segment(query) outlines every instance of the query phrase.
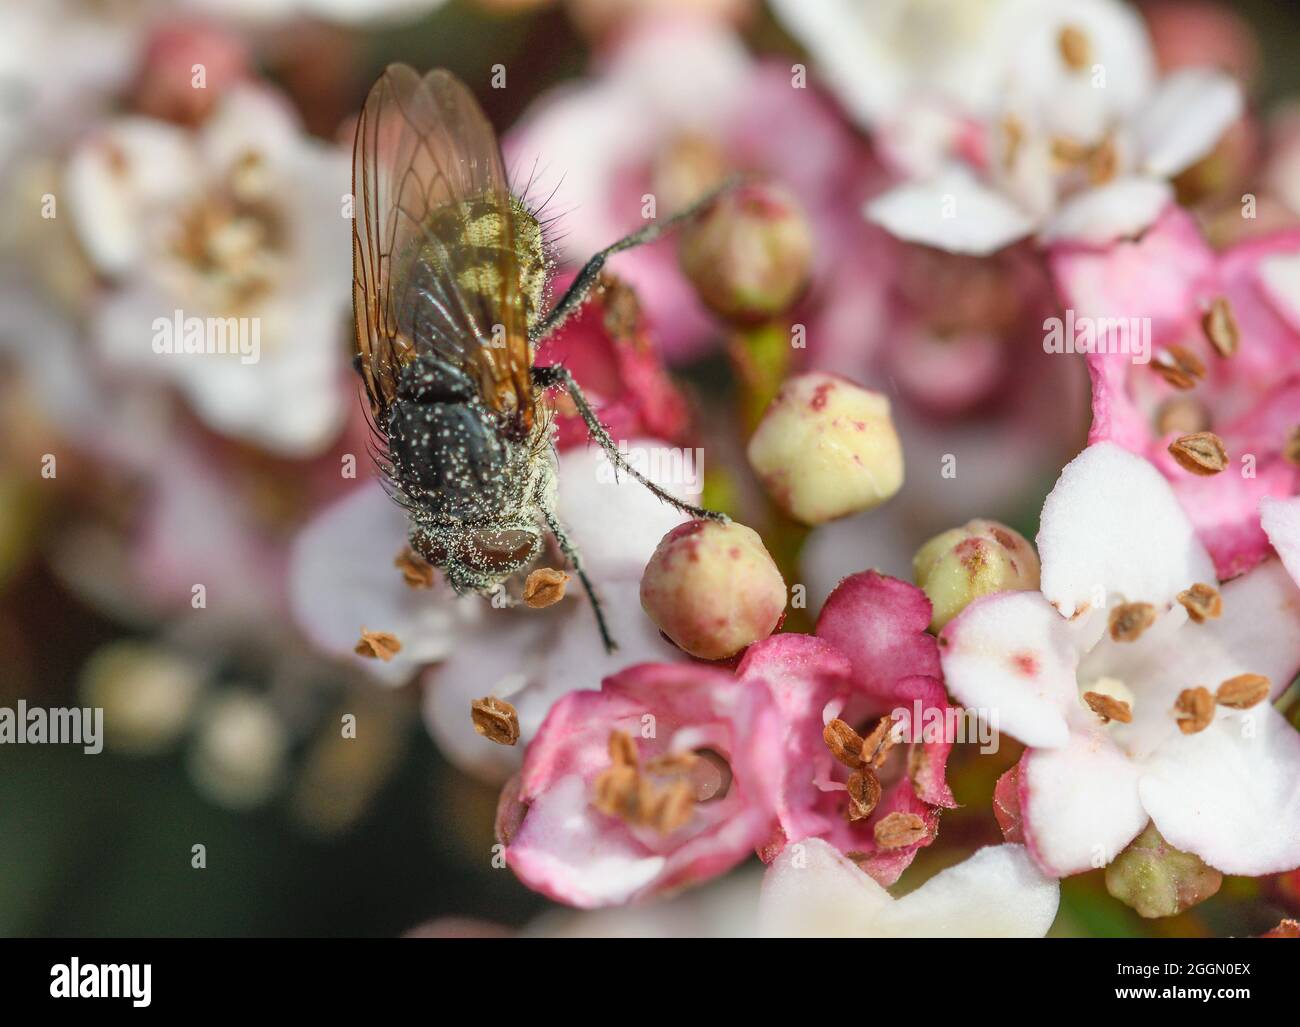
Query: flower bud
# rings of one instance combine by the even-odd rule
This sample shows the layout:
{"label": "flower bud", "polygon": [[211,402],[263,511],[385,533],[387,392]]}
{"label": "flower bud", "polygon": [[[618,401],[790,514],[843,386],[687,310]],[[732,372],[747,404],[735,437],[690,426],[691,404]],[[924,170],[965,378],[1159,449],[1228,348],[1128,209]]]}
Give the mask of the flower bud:
{"label": "flower bud", "polygon": [[914,578],[933,604],[931,630],[938,631],[975,599],[994,592],[1016,590],[1037,590],[1040,583],[1040,563],[1032,545],[1019,533],[995,521],[977,519],[936,536],[918,550],[913,559]]}
{"label": "flower bud", "polygon": [[1172,916],[1189,909],[1216,894],[1222,884],[1222,874],[1193,854],[1181,852],[1167,844],[1154,825],[1150,826],[1106,867],[1105,881],[1108,892],[1146,918]]}
{"label": "flower bud", "polygon": [[682,233],[679,248],[680,265],[704,303],[721,317],[744,324],[766,320],[786,311],[803,293],[811,270],[812,233],[802,209],[787,190],[770,183],[748,183],[726,191]]}
{"label": "flower bud", "polygon": [[786,587],[780,572],[755,531],[741,524],[696,520],[675,527],[663,537],[647,565],[641,579],[640,594],[642,607],[662,632],[686,653],[704,659],[723,659],[734,655],[750,644],[771,634],[780,622],[786,602]]}
{"label": "flower bud", "polygon": [[903,456],[886,397],[834,375],[816,372],[788,379],[766,411],[748,446],[748,460],[774,502],[788,515],[810,526],[876,507],[897,493],[903,482]]}

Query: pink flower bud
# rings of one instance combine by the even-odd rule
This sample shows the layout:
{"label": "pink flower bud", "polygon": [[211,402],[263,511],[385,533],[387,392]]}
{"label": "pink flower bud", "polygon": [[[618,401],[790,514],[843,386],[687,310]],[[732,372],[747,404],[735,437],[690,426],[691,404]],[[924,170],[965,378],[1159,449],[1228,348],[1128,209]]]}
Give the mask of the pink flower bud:
{"label": "pink flower bud", "polygon": [[933,538],[918,550],[913,560],[914,577],[933,605],[932,630],[938,631],[975,599],[999,591],[1039,589],[1040,563],[1032,545],[1016,531],[995,521],[973,520],[961,527],[952,529]]}
{"label": "pink flower bud", "polygon": [[642,574],[640,594],[642,606],[661,631],[688,654],[704,659],[723,659],[734,655],[750,644],[771,634],[781,621],[787,594],[783,577],[755,531],[741,524],[694,520],[671,530],[661,541]]}
{"label": "pink flower bud", "polygon": [[807,285],[812,255],[812,233],[803,211],[787,190],[769,183],[749,183],[725,192],[682,234],[678,256],[683,270],[706,305],[723,318],[742,323],[764,321],[785,311],[799,298]]}

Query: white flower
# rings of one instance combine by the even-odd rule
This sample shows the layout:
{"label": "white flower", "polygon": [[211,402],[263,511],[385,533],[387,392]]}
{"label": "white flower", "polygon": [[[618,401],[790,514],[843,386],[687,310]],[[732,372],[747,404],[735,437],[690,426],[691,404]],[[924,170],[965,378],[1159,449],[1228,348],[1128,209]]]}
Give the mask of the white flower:
{"label": "white flower", "polygon": [[[1278,561],[1267,561],[1218,588],[1222,615],[1189,615],[1187,589],[1217,586],[1212,563],[1164,477],[1151,464],[1108,441],[1091,446],[1066,467],[1044,506],[1038,542],[1042,566],[1042,592],[1001,593],[976,601],[944,629],[940,641],[945,676],[952,695],[1031,747],[1019,767],[1019,801],[1026,843],[1044,871],[1062,876],[1106,864],[1152,821],[1168,843],[1226,873],[1260,875],[1300,865],[1300,736],[1271,704],[1300,669],[1300,592]],[[1259,694],[1234,704],[1222,686],[1245,675]],[[1111,622],[1121,605],[1140,616],[1131,630]],[[1187,695],[1203,688],[1199,707]]]}
{"label": "white flower", "polygon": [[0,168],[19,150],[29,150],[52,139],[68,138],[99,111],[101,98],[128,80],[140,51],[148,15],[156,9],[158,0],[144,0],[136,5],[90,4],[76,0],[0,0]]}
{"label": "white flower", "polygon": [[[475,596],[456,597],[438,576],[433,589],[410,589],[392,563],[406,544],[406,514],[375,482],[359,486],[355,493],[322,512],[297,538],[290,563],[290,598],[296,620],[320,649],[355,660],[374,676],[391,685],[406,682],[420,666],[436,663],[427,676],[425,716],[430,732],[451,761],[486,779],[502,780],[517,767],[524,744],[503,748],[474,733],[469,713],[472,700],[490,695],[510,701],[518,710],[523,744],[531,737],[556,699],[575,688],[598,688],[602,677],[629,665],[645,661],[668,662],[682,656],[665,640],[639,606],[639,578],[661,536],[686,518],[624,474],[612,482],[601,450],[591,446],[564,450],[558,457],[558,516],[579,549],[619,649],[611,655],[604,651],[589,602],[575,576],[562,601],[546,609],[498,608]],[[403,647],[388,663],[351,655],[362,627],[394,633]],[[699,502],[698,489],[671,482],[652,472],[672,461],[649,460],[647,475],[689,503]],[[632,451],[649,453],[664,444],[654,440],[629,440]]]}
{"label": "white flower", "polygon": [[765,873],[760,902],[760,931],[767,937],[1042,937],[1051,926],[1059,906],[1059,885],[1039,872],[1022,845],[1007,844],[982,848],[964,861],[937,874],[916,890],[896,899],[832,845],[815,837],[787,846]]}
{"label": "white flower", "polygon": [[900,238],[956,252],[984,255],[1035,232],[1043,243],[1070,240],[1102,244],[1147,228],[1173,196],[1168,180],[1209,153],[1243,108],[1240,90],[1228,75],[1207,69],[1183,69],[1157,82],[1148,35],[1138,13],[1117,0],[896,0],[863,4],[845,0],[816,5],[779,0],[777,7],[811,49],[846,107],[878,134],[882,152],[908,181],[869,202],[866,215]]}
{"label": "white flower", "polygon": [[[342,331],[352,292],[344,198],[349,191],[346,154],[307,137],[286,104],[268,91],[240,86],[230,92],[208,122],[196,132],[149,119],[129,117],[109,123],[74,152],[65,174],[69,206],[80,242],[98,271],[112,282],[93,315],[97,341],[108,360],[123,371],[173,381],[208,426],[285,456],[314,456],[334,438],[355,395],[348,386]],[[236,317],[246,342],[244,352],[173,353],[158,341],[179,314],[222,329],[232,338]],[[183,342],[173,334],[162,341],[179,350]]]}

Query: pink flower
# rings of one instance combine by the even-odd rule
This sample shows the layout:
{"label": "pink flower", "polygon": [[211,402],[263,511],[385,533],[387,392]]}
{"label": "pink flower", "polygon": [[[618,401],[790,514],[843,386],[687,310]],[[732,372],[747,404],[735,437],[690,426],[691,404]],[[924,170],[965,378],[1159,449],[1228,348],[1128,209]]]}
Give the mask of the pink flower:
{"label": "pink flower", "polygon": [[[873,342],[880,298],[877,279],[886,255],[876,242],[882,234],[863,223],[857,212],[875,174],[869,152],[814,90],[793,87],[787,62],[755,63],[732,33],[705,20],[640,25],[609,52],[593,76],[552,90],[529,109],[504,142],[508,162],[526,175],[536,162],[539,171],[531,193],[554,197],[548,205],[563,213],[561,258],[575,264],[645,224],[646,196],[655,197],[655,216],[665,217],[732,172],[766,174],[791,189],[810,217],[816,242],[812,287],[798,317],[811,341],[857,351]],[[721,333],[677,267],[676,240],[669,239],[618,255],[610,265],[637,288],[671,363],[687,361],[709,350]]]}
{"label": "pink flower", "polygon": [[1092,445],[1066,467],[1043,508],[1038,543],[1042,564],[1042,592],[999,593],[974,602],[939,636],[944,673],[952,695],[1028,745],[1012,798],[1010,778],[997,790],[1002,822],[1014,832],[1017,805],[1024,841],[1043,870],[1060,877],[1107,864],[1152,821],[1169,844],[1228,874],[1263,875],[1300,865],[1300,736],[1271,704],[1300,669],[1300,593],[1279,562],[1267,561],[1220,587],[1211,560],[1165,478],[1153,466],[1108,440]]}
{"label": "pink flower", "polygon": [[780,716],[763,682],[737,680],[724,671],[700,665],[642,664],[606,678],[599,691],[571,692],[554,705],[527,752],[521,774],[506,787],[497,821],[509,865],[526,885],[560,902],[583,908],[625,903],[708,879],[742,862],[771,831],[774,799],[770,770],[782,762]]}
{"label": "pink flower", "polygon": [[[926,632],[932,609],[923,592],[910,584],[872,571],[848,577],[826,601],[813,636],[784,633],[751,646],[738,668],[739,679],[767,681],[785,722],[785,757],[779,768],[778,828],[759,853],[769,862],[788,844],[812,837],[823,838],[855,859],[861,868],[882,884],[892,884],[913,859],[917,850],[933,841],[938,825],[938,810],[956,805],[944,775],[952,739],[924,726],[947,708],[935,638]],[[909,745],[887,745],[883,763],[872,772],[883,788],[877,805],[871,814],[852,823],[847,819],[849,767],[835,758],[823,735],[828,722],[838,719],[866,736],[890,715],[902,722],[893,736],[911,740]],[[904,845],[876,828],[890,815],[915,816],[920,836]]]}
{"label": "pink flower", "polygon": [[247,44],[236,34],[201,21],[179,20],[158,25],[150,34],[132,92],[136,112],[150,117],[191,125],[202,123],[228,87],[250,78],[251,62]]}
{"label": "pink flower", "polygon": [[[648,436],[669,441],[681,441],[687,427],[687,409],[683,399],[664,366],[662,354],[650,336],[635,292],[612,277],[606,286],[537,349],[536,365],[564,364],[580,382],[588,399],[599,409],[601,420],[614,439]],[[556,442],[560,449],[589,442],[589,432],[571,404],[558,408]],[[565,275],[555,282],[554,295],[562,295],[574,276]]]}
{"label": "pink flower", "polygon": [[[1247,570],[1269,552],[1257,513],[1262,496],[1292,496],[1300,485],[1300,470],[1282,455],[1289,433],[1300,421],[1300,231],[1288,231],[1238,245],[1219,255],[1209,249],[1189,216],[1172,206],[1143,238],[1103,249],[1069,248],[1053,253],[1052,266],[1066,303],[1077,318],[1150,319],[1149,364],[1134,360],[1132,343],[1125,352],[1090,353],[1087,357],[1093,384],[1093,421],[1089,442],[1111,440],[1150,460],[1169,480],[1213,558],[1222,579]],[[1180,467],[1167,448],[1179,435],[1209,429],[1221,438],[1231,461],[1227,471],[1199,477]],[[1215,310],[1225,310],[1235,324],[1236,349],[1229,357],[1220,356],[1202,323]],[[1190,380],[1191,388],[1179,389],[1156,369],[1179,352],[1188,352],[1205,373]],[[1116,350],[1119,339],[1113,330],[1096,347]]]}

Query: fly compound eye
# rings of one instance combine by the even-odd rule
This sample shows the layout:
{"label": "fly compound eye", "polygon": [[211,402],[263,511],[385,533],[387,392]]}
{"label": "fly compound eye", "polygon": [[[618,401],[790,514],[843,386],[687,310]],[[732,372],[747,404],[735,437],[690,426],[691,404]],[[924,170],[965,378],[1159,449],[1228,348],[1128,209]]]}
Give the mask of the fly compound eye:
{"label": "fly compound eye", "polygon": [[430,533],[422,531],[415,531],[410,535],[409,542],[413,550],[433,567],[443,569],[447,567],[449,554],[446,547],[440,540]]}
{"label": "fly compound eye", "polygon": [[499,530],[478,530],[468,531],[465,542],[463,560],[465,564],[481,572],[496,574],[508,574],[522,567],[532,559],[540,545],[539,533],[519,529]]}

